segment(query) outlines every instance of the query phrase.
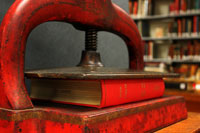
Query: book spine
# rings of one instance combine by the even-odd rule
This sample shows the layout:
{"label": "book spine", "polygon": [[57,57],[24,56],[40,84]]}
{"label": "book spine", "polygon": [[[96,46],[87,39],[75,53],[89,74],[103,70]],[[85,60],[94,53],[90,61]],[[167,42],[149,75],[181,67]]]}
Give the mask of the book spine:
{"label": "book spine", "polygon": [[186,13],[187,9],[186,5],[186,1],[185,0],[181,0],[180,9],[180,13],[182,14]]}
{"label": "book spine", "polygon": [[138,1],[134,1],[133,8],[134,8],[133,13],[136,17],[138,13]]}
{"label": "book spine", "polygon": [[197,34],[197,16],[194,16],[193,19],[193,36],[196,36]]}
{"label": "book spine", "polygon": [[175,3],[171,3],[169,6],[169,9],[170,15],[174,15],[175,13]]}
{"label": "book spine", "polygon": [[177,20],[178,26],[178,37],[181,37],[182,35],[182,26],[181,19],[179,19]]}
{"label": "book spine", "polygon": [[195,12],[199,12],[200,4],[200,0],[196,0],[195,3]]}
{"label": "book spine", "polygon": [[152,8],[152,0],[149,0],[148,3],[148,13],[149,17],[151,15],[153,15]]}
{"label": "book spine", "polygon": [[190,13],[191,11],[191,0],[186,0],[187,9],[187,13]]}
{"label": "book spine", "polygon": [[144,11],[143,16],[147,16],[148,14],[148,12],[149,8],[148,10],[149,6],[149,0],[144,0],[144,10],[143,8]]}
{"label": "book spine", "polygon": [[163,79],[136,79],[132,80],[103,80],[101,81],[102,85],[102,99],[100,108],[103,107],[111,106],[116,105],[132,102],[133,102],[150,99],[159,97],[163,96],[165,87]]}
{"label": "book spine", "polygon": [[178,14],[180,9],[180,0],[175,0],[175,14]]}
{"label": "book spine", "polygon": [[133,1],[131,0],[129,0],[129,14],[133,14]]}
{"label": "book spine", "polygon": [[138,12],[137,16],[140,17],[141,17],[142,13],[142,0],[138,0],[138,11],[136,12]]}
{"label": "book spine", "polygon": [[185,37],[186,35],[186,19],[184,17],[182,20],[182,37]]}

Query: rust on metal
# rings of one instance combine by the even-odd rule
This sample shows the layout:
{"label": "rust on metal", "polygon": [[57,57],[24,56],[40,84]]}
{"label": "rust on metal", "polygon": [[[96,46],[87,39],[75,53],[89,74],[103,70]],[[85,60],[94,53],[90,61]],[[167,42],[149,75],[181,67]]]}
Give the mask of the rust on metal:
{"label": "rust on metal", "polygon": [[96,29],[99,31],[107,31],[115,34],[122,38],[125,42],[128,48],[129,54],[130,69],[134,70],[139,71],[143,70],[144,65],[143,58],[143,46],[139,32],[136,25],[127,13],[126,13],[119,7],[111,2],[111,0],[84,0],[80,1],[74,0],[37,0],[39,1],[31,0],[16,0],[10,8],[8,12],[5,16],[1,24],[0,31],[0,67],[0,76],[1,74],[0,83],[0,99],[0,107],[14,109],[24,109],[33,108],[33,106],[27,92],[24,82],[24,55],[25,51],[26,41],[31,31],[37,26],[42,23],[50,21],[58,21],[70,23],[80,30],[85,30],[89,28]]}
{"label": "rust on metal", "polygon": [[48,69],[34,70],[30,70],[25,72],[26,77],[33,78],[49,78],[68,79],[134,79],[153,78],[174,77],[178,77],[179,76],[178,74],[170,73],[149,72],[140,71],[136,71],[129,69],[108,68],[104,67],[74,67],[72,68],[58,68]]}
{"label": "rust on metal", "polygon": [[34,109],[20,110],[12,111],[14,110],[4,109],[0,109],[0,119],[2,119],[10,121],[22,121],[28,119],[33,119],[48,120],[56,122],[67,123],[82,125],[89,124],[100,123],[105,121],[109,121],[114,119],[123,117],[135,114],[142,113],[147,111],[169,106],[169,105],[182,104],[183,110],[185,105],[183,97],[175,96],[173,97],[165,97],[151,100],[138,103],[136,103],[121,105],[115,107],[111,107],[102,109],[98,109],[94,108],[78,106],[71,105],[57,104],[59,103],[41,102],[43,103],[36,101],[35,103],[36,107]]}

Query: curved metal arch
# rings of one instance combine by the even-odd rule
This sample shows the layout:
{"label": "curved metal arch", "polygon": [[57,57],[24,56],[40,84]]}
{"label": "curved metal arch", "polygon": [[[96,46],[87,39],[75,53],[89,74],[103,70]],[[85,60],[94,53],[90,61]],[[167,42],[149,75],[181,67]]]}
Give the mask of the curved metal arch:
{"label": "curved metal arch", "polygon": [[0,30],[0,107],[14,109],[22,109],[33,108],[32,103],[27,93],[26,88],[24,84],[24,59],[25,47],[27,39],[31,31],[38,25],[45,22],[50,21],[61,21],[71,23],[77,27],[86,27],[90,26],[99,30],[108,31],[118,35],[124,39],[128,48],[129,52],[130,64],[130,68],[136,70],[143,70],[143,46],[141,42],[141,38],[138,31],[136,26],[132,19],[122,10],[116,5],[112,4],[110,0],[42,0],[16,0],[7,13],[1,25]]}

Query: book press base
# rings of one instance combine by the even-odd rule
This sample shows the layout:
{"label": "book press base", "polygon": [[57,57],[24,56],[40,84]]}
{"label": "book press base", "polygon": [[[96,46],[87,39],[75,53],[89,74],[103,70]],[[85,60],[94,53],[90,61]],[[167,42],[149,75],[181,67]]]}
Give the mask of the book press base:
{"label": "book press base", "polygon": [[110,132],[114,133],[121,132],[152,132],[175,123],[181,121],[187,117],[187,111],[185,106],[185,102],[183,98],[178,96],[163,96],[165,97],[155,99],[121,105],[99,109],[92,108],[88,107],[58,104],[48,106],[48,103],[41,102],[43,105],[40,105],[41,103],[35,103],[34,109],[18,110],[0,109],[0,131],[5,132],[22,132],[26,133],[33,132],[41,133],[48,132],[46,133],[55,132],[83,133],[104,132]]}

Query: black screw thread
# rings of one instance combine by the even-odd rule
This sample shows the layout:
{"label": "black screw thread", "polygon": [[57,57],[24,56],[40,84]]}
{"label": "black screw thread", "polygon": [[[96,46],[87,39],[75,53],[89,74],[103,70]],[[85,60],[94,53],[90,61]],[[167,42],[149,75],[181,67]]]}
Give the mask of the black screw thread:
{"label": "black screw thread", "polygon": [[85,42],[85,50],[88,51],[96,51],[97,49],[97,30],[95,29],[88,29],[87,31],[86,29]]}

